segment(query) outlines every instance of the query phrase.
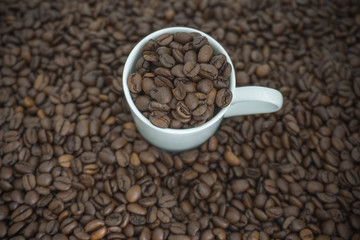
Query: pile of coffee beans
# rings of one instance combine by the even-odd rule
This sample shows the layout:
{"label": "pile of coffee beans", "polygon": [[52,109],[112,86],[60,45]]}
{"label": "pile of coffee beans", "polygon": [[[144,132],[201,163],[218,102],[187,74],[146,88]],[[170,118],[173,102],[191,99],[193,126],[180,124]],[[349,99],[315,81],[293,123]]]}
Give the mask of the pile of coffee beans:
{"label": "pile of coffee beans", "polygon": [[[360,8],[358,0],[238,0],[152,1],[127,0],[79,1],[1,0],[0,8],[0,239],[22,240],[27,239],[130,239],[206,240],[211,239],[282,239],[321,240],[360,239]],[[277,113],[224,119],[216,134],[198,148],[176,154],[163,152],[145,141],[138,133],[131,117],[122,89],[122,72],[127,56],[138,41],[155,30],[180,25],[198,29],[214,37],[225,47],[233,62],[238,86],[253,85],[272,87],[280,90],[285,98],[283,108]]]}
{"label": "pile of coffee beans", "polygon": [[189,33],[183,32],[177,32],[173,34],[166,33],[161,35],[155,40],[151,39],[144,46],[140,57],[136,64],[136,72],[129,75],[127,79],[127,84],[132,96],[132,98],[136,106],[150,121],[154,125],[161,128],[187,128],[199,126],[209,120],[221,109],[229,105],[232,99],[232,93],[229,87],[229,79],[232,68],[228,62],[225,55],[220,53],[215,55],[213,47],[209,45],[207,38],[196,32]]}

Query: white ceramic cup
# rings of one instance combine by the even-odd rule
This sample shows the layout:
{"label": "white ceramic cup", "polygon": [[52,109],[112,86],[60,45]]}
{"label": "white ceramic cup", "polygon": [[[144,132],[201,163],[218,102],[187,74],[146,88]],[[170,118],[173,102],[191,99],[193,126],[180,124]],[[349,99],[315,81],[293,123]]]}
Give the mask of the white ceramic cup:
{"label": "white ceramic cup", "polygon": [[[275,112],[281,108],[283,102],[283,98],[280,92],[270,88],[253,86],[245,87],[235,87],[236,83],[235,72],[231,59],[225,50],[215,39],[201,31],[195,29],[183,27],[172,27],[170,28],[162,29],[152,33],[140,41],[134,48],[129,55],[127,59],[124,67],[122,80],[124,93],[127,101],[130,107],[131,112],[138,131],[148,142],[161,149],[168,151],[181,151],[193,148],[198,146],[214,135],[224,117]],[[200,126],[187,129],[182,129],[160,128],[153,125],[136,107],[131,97],[127,84],[127,79],[129,75],[135,71],[135,66],[137,61],[141,55],[141,51],[145,43],[151,39],[155,39],[159,36],[165,33],[174,33],[177,32],[197,32],[206,37],[214,50],[214,54],[223,53],[232,67],[229,87],[233,94],[233,98],[231,104],[220,111],[210,120]]]}

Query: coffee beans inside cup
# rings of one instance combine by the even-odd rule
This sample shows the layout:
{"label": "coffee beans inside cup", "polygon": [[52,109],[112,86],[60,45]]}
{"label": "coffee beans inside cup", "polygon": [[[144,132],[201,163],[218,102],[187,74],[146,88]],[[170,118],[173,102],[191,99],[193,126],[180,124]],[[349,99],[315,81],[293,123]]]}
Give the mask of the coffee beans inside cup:
{"label": "coffee beans inside cup", "polygon": [[213,48],[209,43],[207,38],[196,32],[191,33],[177,32],[173,34],[167,33],[161,35],[155,40],[151,39],[143,47],[141,56],[136,63],[135,72],[129,75],[127,79],[127,84],[134,102],[139,111],[154,125],[161,128],[172,128],[176,129],[196,127],[203,124],[214,116],[223,108],[229,105],[232,99],[232,93],[229,87],[229,79],[232,69],[231,64],[227,62],[225,54],[216,54]]}

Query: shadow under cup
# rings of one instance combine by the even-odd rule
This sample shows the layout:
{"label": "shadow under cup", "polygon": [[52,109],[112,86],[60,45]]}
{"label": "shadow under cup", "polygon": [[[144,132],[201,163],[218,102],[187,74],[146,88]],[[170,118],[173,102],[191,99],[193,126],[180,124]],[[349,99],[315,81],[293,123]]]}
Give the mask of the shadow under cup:
{"label": "shadow under cup", "polygon": [[235,73],[233,65],[229,56],[221,45],[214,39],[210,36],[198,30],[184,27],[173,27],[160,30],[150,34],[139,42],[130,53],[127,59],[124,67],[122,80],[125,97],[130,107],[130,110],[138,131],[148,142],[157,147],[164,150],[173,152],[182,151],[197,147],[214,135],[219,126],[224,115],[230,105],[222,109],[211,119],[200,126],[187,129],[182,129],[160,128],[155,126],[138,110],[133,101],[127,85],[127,79],[130,74],[134,72],[136,63],[141,56],[141,51],[146,42],[147,42],[151,39],[155,39],[159,36],[165,33],[188,32],[197,32],[206,37],[214,50],[214,55],[221,53],[225,55],[232,68],[232,71],[229,79],[230,83],[229,87],[232,92],[234,92],[235,86]]}

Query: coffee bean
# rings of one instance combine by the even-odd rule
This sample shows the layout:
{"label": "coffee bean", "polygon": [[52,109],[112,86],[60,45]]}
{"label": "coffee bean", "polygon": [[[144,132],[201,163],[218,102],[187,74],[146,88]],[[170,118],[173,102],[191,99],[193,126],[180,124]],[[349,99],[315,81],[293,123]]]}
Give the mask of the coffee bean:
{"label": "coffee bean", "polygon": [[75,228],[73,232],[76,238],[77,237],[79,239],[84,240],[88,240],[90,239],[90,235],[85,232],[84,229],[83,229],[79,227]]}
{"label": "coffee bean", "polygon": [[190,62],[186,62],[183,68],[183,74],[187,77],[192,78],[196,76],[200,71],[200,65],[198,64],[194,61],[188,61]]}
{"label": "coffee bean", "polygon": [[271,218],[277,219],[278,218],[282,216],[283,212],[283,210],[279,207],[270,207],[272,208],[267,208],[265,211],[267,215]]}
{"label": "coffee bean", "polygon": [[156,227],[152,233],[152,235],[151,239],[155,239],[164,240],[165,238],[165,233],[163,229],[159,227],[157,227],[157,229]]}
{"label": "coffee bean", "polygon": [[195,49],[199,49],[205,45],[208,44],[208,41],[206,37],[199,35],[200,36],[195,36],[193,39],[193,45]]}
{"label": "coffee bean", "polygon": [[131,203],[127,205],[127,209],[128,211],[137,215],[146,215],[147,211],[146,208],[145,208],[140,205],[136,203]]}
{"label": "coffee bean", "polygon": [[161,35],[157,38],[156,43],[159,44],[160,46],[164,46],[168,45],[173,39],[175,37],[171,34],[166,33]]}
{"label": "coffee bean", "polygon": [[129,89],[132,93],[137,93],[141,92],[142,88],[142,78],[139,74],[133,73],[134,74],[130,74],[127,80],[127,82]]}
{"label": "coffee bean", "polygon": [[158,202],[159,207],[164,208],[170,208],[174,207],[177,203],[176,198],[172,195],[165,195],[159,199]]}
{"label": "coffee bean", "polygon": [[233,192],[237,194],[238,193],[242,193],[246,191],[249,187],[249,184],[247,180],[243,179],[236,179],[238,180],[234,180],[231,185],[232,187]]}
{"label": "coffee bean", "polygon": [[213,65],[204,63],[201,63],[200,66],[199,73],[198,71],[199,76],[212,80],[215,80],[218,76],[218,71]]}
{"label": "coffee bean", "polygon": [[196,62],[198,61],[197,59],[197,55],[195,51],[191,50],[190,50],[186,52],[184,56],[184,63],[192,62]]}
{"label": "coffee bean", "polygon": [[61,167],[69,168],[71,166],[71,162],[74,160],[74,156],[70,154],[65,154],[63,155],[58,158],[58,162]]}
{"label": "coffee bean", "polygon": [[320,182],[314,181],[310,181],[307,183],[306,190],[310,193],[315,194],[317,192],[322,192],[324,191],[324,187],[322,183]]}
{"label": "coffee bean", "polygon": [[172,68],[176,63],[175,58],[168,54],[162,54],[161,56],[160,54],[159,60],[162,65],[167,68]]}
{"label": "coffee bean", "polygon": [[183,32],[177,32],[175,33],[174,34],[174,39],[175,41],[180,43],[183,44],[187,43],[191,41],[192,41],[193,37],[193,36],[187,33]]}
{"label": "coffee bean", "polygon": [[45,232],[46,231],[49,235],[53,235],[57,233],[59,228],[59,222],[55,220],[53,220],[49,222],[46,224]]}
{"label": "coffee bean", "polygon": [[169,223],[170,222],[172,218],[172,214],[171,214],[170,210],[169,210],[166,208],[159,208],[157,212],[157,216],[161,222],[165,223]]}
{"label": "coffee bean", "polygon": [[107,231],[106,227],[104,226],[97,230],[92,233],[90,238],[95,240],[102,239],[103,239],[103,238],[105,235]]}
{"label": "coffee bean", "polygon": [[335,224],[333,220],[328,220],[324,222],[321,225],[322,232],[327,235],[332,235],[335,230]]}
{"label": "coffee bean", "polygon": [[71,180],[67,177],[63,177],[62,176],[55,178],[55,179],[53,183],[54,187],[58,190],[62,191],[66,191],[66,190],[70,189],[71,185]]}
{"label": "coffee bean", "polygon": [[127,189],[126,196],[125,196],[127,201],[131,203],[135,202],[139,200],[141,196],[141,187],[139,185],[135,185],[131,187],[128,190]]}
{"label": "coffee bean", "polygon": [[256,75],[260,78],[264,78],[268,76],[270,74],[271,70],[270,66],[267,64],[262,64],[264,65],[259,65],[261,66],[257,67],[256,71]]}
{"label": "coffee bean", "polygon": [[277,187],[275,183],[272,179],[266,179],[264,182],[264,187],[267,192],[271,194],[276,194],[278,191]]}
{"label": "coffee bean", "polygon": [[35,175],[31,174],[27,174],[22,177],[22,182],[23,186],[26,191],[29,191],[35,188],[36,184],[36,179]]}
{"label": "coffee bean", "polygon": [[105,224],[105,222],[103,220],[99,219],[95,219],[89,222],[85,225],[84,230],[87,232],[91,232],[96,230],[104,226]]}
{"label": "coffee bean", "polygon": [[221,108],[223,108],[227,106],[231,103],[232,99],[232,92],[228,89],[224,89],[224,88],[217,92],[216,97],[216,105]]}
{"label": "coffee bean", "polygon": [[170,88],[166,86],[163,86],[159,88],[155,88],[151,90],[150,95],[153,99],[160,103],[166,104],[170,102],[171,100],[171,92]]}
{"label": "coffee bean", "polygon": [[18,222],[26,220],[32,213],[32,209],[28,206],[24,205],[20,205],[20,206],[16,208],[10,216],[13,222]]}
{"label": "coffee bean", "polygon": [[205,45],[201,47],[198,54],[198,62],[203,63],[208,63],[213,56],[213,48],[209,45]]}

